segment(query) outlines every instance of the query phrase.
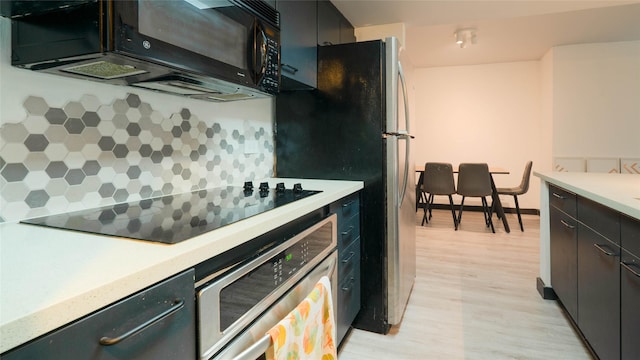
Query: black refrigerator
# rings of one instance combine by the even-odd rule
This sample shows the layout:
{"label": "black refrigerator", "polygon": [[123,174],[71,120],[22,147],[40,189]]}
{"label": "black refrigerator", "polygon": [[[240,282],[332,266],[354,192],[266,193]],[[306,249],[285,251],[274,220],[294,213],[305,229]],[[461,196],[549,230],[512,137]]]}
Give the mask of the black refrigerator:
{"label": "black refrigerator", "polygon": [[412,137],[410,133],[407,90],[403,66],[403,51],[395,37],[382,40],[318,47],[318,88],[311,91],[281,92],[276,98],[276,121],[275,128],[276,152],[276,177],[290,177],[365,181],[361,195],[361,309],[354,323],[355,328],[386,334],[391,326],[400,323],[415,279],[415,176],[410,154]]}

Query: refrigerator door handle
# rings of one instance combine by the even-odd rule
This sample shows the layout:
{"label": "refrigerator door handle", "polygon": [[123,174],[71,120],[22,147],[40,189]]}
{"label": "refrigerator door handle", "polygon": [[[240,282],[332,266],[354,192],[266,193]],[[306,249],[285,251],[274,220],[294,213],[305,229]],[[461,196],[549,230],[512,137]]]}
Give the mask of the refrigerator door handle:
{"label": "refrigerator door handle", "polygon": [[401,195],[400,196],[399,207],[402,206],[407,190],[408,178],[410,175],[409,170],[409,166],[411,154],[410,149],[410,140],[415,137],[409,134],[410,128],[409,114],[408,95],[407,91],[406,80],[401,62],[397,61],[398,69],[398,74],[400,82],[404,107],[405,129],[407,130],[399,130],[398,133],[399,138],[406,140],[406,146],[404,166],[404,176]]}
{"label": "refrigerator door handle", "polygon": [[382,134],[382,138],[386,139],[387,138],[390,136],[393,136],[398,137],[404,139],[408,139],[408,138],[412,139],[416,137],[410,134],[405,131],[399,131],[397,132],[385,132]]}

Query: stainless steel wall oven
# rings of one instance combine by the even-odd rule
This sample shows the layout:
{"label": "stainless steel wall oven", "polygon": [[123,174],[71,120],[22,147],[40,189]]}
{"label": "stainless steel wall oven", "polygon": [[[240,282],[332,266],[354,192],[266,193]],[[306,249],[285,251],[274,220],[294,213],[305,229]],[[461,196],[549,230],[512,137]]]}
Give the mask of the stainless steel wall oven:
{"label": "stainless steel wall oven", "polygon": [[[336,302],[337,222],[336,215],[326,216],[326,210],[321,209],[264,235],[243,246],[196,266],[196,295],[198,319],[198,351],[200,359],[255,359],[260,358],[269,344],[269,338],[265,336],[266,332],[298,305],[311,291],[322,276],[328,276],[331,281],[334,306]],[[232,259],[242,259],[238,263]]]}

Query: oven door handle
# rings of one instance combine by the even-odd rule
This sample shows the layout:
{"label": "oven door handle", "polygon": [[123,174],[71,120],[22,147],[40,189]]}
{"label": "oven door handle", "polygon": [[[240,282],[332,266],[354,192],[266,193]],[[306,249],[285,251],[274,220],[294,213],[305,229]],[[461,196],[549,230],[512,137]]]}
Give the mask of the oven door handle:
{"label": "oven door handle", "polygon": [[254,360],[259,358],[267,351],[271,344],[271,338],[269,333],[261,338],[256,342],[237,356],[232,360]]}
{"label": "oven door handle", "polygon": [[[235,360],[253,360],[257,359],[264,354],[269,348],[271,344],[271,336],[267,334],[261,338],[249,347],[232,359]],[[332,260],[332,264],[330,265],[326,275],[330,280],[333,275],[337,266],[337,257]]]}

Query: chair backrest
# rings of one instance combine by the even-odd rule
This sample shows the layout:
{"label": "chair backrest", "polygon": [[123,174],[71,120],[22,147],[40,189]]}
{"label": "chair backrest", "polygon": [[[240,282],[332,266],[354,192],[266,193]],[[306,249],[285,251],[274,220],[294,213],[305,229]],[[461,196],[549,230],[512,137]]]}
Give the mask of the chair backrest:
{"label": "chair backrest", "polygon": [[531,171],[532,169],[532,161],[528,161],[526,164],[524,172],[522,178],[520,186],[521,191],[520,194],[523,194],[527,192],[529,187]]}
{"label": "chair backrest", "polygon": [[463,196],[477,197],[484,196],[488,196],[492,194],[491,179],[487,163],[461,163],[459,166],[457,189],[457,193]]}
{"label": "chair backrest", "polygon": [[426,162],[425,167],[423,185],[423,191],[435,195],[448,195],[456,193],[453,172],[453,166],[449,163],[444,163]]}

